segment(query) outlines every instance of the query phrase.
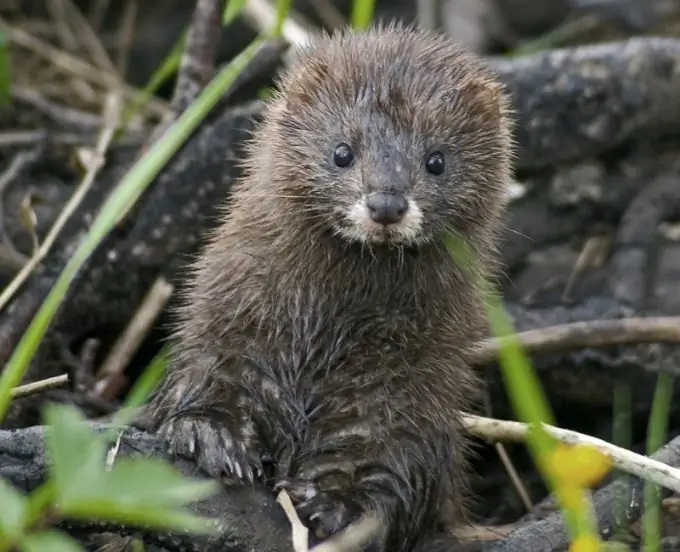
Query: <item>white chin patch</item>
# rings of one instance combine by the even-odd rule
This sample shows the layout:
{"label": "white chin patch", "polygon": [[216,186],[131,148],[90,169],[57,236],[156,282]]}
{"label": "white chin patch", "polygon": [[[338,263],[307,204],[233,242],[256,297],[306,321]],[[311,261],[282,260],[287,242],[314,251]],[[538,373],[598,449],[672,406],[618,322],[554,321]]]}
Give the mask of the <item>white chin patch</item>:
{"label": "white chin patch", "polygon": [[366,205],[366,198],[363,197],[347,210],[344,214],[346,220],[351,224],[338,229],[338,233],[349,240],[370,243],[389,243],[406,245],[411,244],[416,244],[422,241],[422,228],[423,214],[416,202],[411,199],[408,200],[408,208],[402,220],[397,223],[385,226],[372,220]]}

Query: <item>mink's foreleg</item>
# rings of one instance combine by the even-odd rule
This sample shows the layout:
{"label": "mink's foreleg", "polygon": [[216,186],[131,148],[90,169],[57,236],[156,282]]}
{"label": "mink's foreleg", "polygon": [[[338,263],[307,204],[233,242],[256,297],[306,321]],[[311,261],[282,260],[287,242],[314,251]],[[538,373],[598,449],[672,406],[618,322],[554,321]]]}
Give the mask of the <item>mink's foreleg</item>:
{"label": "mink's foreleg", "polygon": [[[154,430],[164,438],[170,454],[195,460],[198,466],[210,477],[235,479],[250,482],[262,479],[264,451],[254,421],[241,406],[244,391],[235,379],[228,377],[228,372],[211,367],[199,371],[195,363],[192,370],[172,370],[153,398],[149,406],[149,414]],[[195,362],[206,360],[199,357]]]}

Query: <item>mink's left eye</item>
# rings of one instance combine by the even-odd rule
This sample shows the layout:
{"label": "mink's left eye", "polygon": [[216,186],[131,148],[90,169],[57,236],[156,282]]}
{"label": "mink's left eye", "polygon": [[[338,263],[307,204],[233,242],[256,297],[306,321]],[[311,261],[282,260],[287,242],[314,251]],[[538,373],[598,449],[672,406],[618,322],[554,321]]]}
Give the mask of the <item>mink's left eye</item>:
{"label": "mink's left eye", "polygon": [[354,156],[353,152],[351,148],[348,144],[344,143],[340,143],[336,148],[334,152],[334,163],[339,167],[343,168],[349,166],[353,160]]}
{"label": "mink's left eye", "polygon": [[440,175],[444,172],[445,168],[445,163],[443,154],[440,152],[432,152],[427,158],[425,163],[426,169],[428,172],[434,175]]}

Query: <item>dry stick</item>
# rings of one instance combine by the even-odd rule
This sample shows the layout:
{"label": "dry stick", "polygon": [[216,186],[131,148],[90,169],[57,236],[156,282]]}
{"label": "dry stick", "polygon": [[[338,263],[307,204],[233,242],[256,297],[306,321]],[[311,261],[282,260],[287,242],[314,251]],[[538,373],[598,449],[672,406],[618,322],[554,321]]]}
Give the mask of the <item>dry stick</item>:
{"label": "dry stick", "polygon": [[21,398],[63,386],[67,383],[69,378],[67,374],[48,378],[20,386],[14,388],[11,392],[11,398]]}
{"label": "dry stick", "polygon": [[106,49],[97,35],[94,31],[89,21],[75,4],[72,0],[59,0],[61,4],[62,12],[66,12],[68,10],[70,18],[72,18],[77,28],[73,30],[80,36],[84,44],[91,53],[93,62],[97,63],[100,69],[110,73],[122,83],[122,76],[114,64]]}
{"label": "dry stick", "polygon": [[562,301],[567,301],[575,284],[588,269],[599,267],[605,262],[612,245],[612,240],[610,236],[593,236],[586,241],[580,253],[565,285],[562,297]]}
{"label": "dry stick", "polygon": [[289,495],[284,491],[280,491],[277,497],[277,501],[281,506],[289,520],[291,524],[292,537],[291,539],[294,552],[307,552],[308,548],[308,530],[301,521]]}
{"label": "dry stick", "polygon": [[0,296],[0,310],[4,308],[14,294],[27,279],[34,269],[44,258],[50,250],[64,226],[80,204],[84,197],[91,187],[97,174],[104,164],[106,152],[111,144],[120,120],[120,97],[116,94],[107,95],[104,107],[104,126],[99,136],[94,156],[81,183],[54,223],[42,244],[21,270],[5,288]]}
{"label": "dry stick", "polygon": [[124,8],[121,25],[120,26],[116,60],[116,65],[119,72],[124,77],[128,68],[129,56],[132,46],[134,38],[135,25],[137,20],[138,10],[138,4],[137,0],[128,0]]}
{"label": "dry stick", "polygon": [[37,159],[41,150],[39,146],[29,151],[20,152],[14,157],[9,166],[0,176],[0,234],[4,240],[5,260],[11,262],[7,264],[16,270],[20,270],[27,261],[27,257],[15,248],[6,229],[2,214],[4,202],[4,194],[6,189],[25,167]]}
{"label": "dry stick", "polygon": [[[89,82],[112,89],[121,89],[125,96],[133,99],[142,93],[140,91],[124,82],[120,82],[115,76],[92,65],[62,50],[55,48],[50,44],[22,30],[8,24],[4,19],[0,18],[0,27],[10,42],[26,48],[43,57],[60,68]],[[168,110],[167,104],[157,98],[150,98],[147,103],[147,107],[157,115],[164,116]]]}
{"label": "dry stick", "polygon": [[101,128],[102,123],[102,119],[99,115],[95,115],[72,107],[66,107],[45,98],[38,91],[31,89],[22,87],[18,85],[12,85],[11,92],[12,97],[16,98],[24,102],[31,104],[32,108],[43,113],[56,122],[65,125],[74,125],[86,130]]}
{"label": "dry stick", "polygon": [[[504,444],[498,442],[493,445],[499,457],[510,478],[511,482],[528,513],[532,510],[532,504],[528,492],[515,467],[510,457],[505,448]],[[485,415],[488,417],[493,417],[493,410],[490,397],[488,391],[484,395]]]}
{"label": "dry stick", "polygon": [[111,388],[111,382],[116,380],[123,371],[152,327],[155,321],[170,297],[174,288],[162,277],[158,277],[139,308],[123,333],[119,338],[104,361],[97,375],[98,383],[95,387],[95,392],[98,397],[106,399],[111,399],[116,390]]}
{"label": "dry stick", "polygon": [[[680,343],[680,317],[639,317],[633,318],[579,322],[571,323],[517,333],[516,336],[523,348],[529,353],[551,353],[589,347],[602,347],[627,344],[661,342]],[[478,364],[488,363],[496,359],[503,341],[509,338],[493,338],[481,342],[478,349],[473,353],[472,362]]]}
{"label": "dry stick", "polygon": [[[181,57],[178,69],[176,82],[169,110],[147,139],[146,144],[150,145],[156,141],[179,116],[196,98],[212,78],[215,68],[215,59],[220,36],[221,24],[221,17],[225,0],[198,0],[192,14],[184,50]],[[139,155],[143,155],[143,147]]]}
{"label": "dry stick", "polygon": [[[622,471],[652,482],[676,492],[680,492],[680,470],[651,458],[640,455],[597,438],[572,431],[544,424],[544,428],[551,436],[559,441],[569,444],[590,445],[609,457],[612,461],[615,467]],[[521,422],[500,420],[467,414],[462,417],[463,425],[468,432],[476,436],[493,442],[498,441],[509,441],[522,442],[526,440],[529,430],[529,425]]]}
{"label": "dry stick", "polygon": [[[243,9],[244,16],[261,32],[269,32],[274,26],[276,22],[276,9],[266,0],[248,0]],[[285,20],[282,27],[282,36],[290,43],[296,46],[309,42],[309,33],[304,27],[289,16]]]}
{"label": "dry stick", "polygon": [[499,457],[510,478],[513,485],[525,509],[529,512],[531,511],[533,506],[528,493],[514,465],[502,443],[497,442],[493,444]]}
{"label": "dry stick", "polygon": [[177,115],[185,111],[188,106],[200,93],[210,81],[215,71],[215,60],[220,37],[222,12],[225,4],[224,0],[197,0],[188,32],[185,47],[181,57],[178,70],[177,79],[170,106],[172,111]]}
{"label": "dry stick", "polygon": [[346,19],[340,10],[335,6],[331,0],[311,0],[310,2],[317,14],[324,24],[333,29],[339,29],[345,27],[347,23]]}

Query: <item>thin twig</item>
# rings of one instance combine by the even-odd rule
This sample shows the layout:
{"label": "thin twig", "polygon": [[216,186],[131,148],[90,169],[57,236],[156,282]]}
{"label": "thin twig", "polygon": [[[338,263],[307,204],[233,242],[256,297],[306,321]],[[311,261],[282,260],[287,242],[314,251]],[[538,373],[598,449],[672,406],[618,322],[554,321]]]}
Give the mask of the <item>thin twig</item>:
{"label": "thin twig", "polygon": [[91,54],[93,62],[97,64],[99,68],[111,74],[118,79],[119,83],[123,80],[106,49],[97,35],[94,31],[89,21],[75,4],[72,0],[58,0],[63,14],[67,12],[73,22],[78,27],[74,31],[86,47],[85,49]]}
{"label": "thin twig", "polygon": [[104,127],[101,131],[93,158],[81,183],[62,211],[39,248],[22,269],[6,287],[0,296],[0,311],[4,307],[29,276],[37,265],[41,262],[50,250],[62,229],[80,204],[94,182],[95,178],[105,161],[105,155],[112,141],[120,121],[120,98],[116,93],[108,96],[104,108]]}
{"label": "thin twig", "polygon": [[[18,28],[8,24],[4,19],[0,18],[0,27],[9,41],[20,46],[28,49],[48,60],[52,64],[71,74],[75,75],[88,82],[114,90],[120,89],[128,99],[137,97],[141,92],[135,88],[117,79],[115,75],[99,69],[65,51],[55,48],[50,44]],[[164,116],[168,110],[167,104],[154,96],[145,104],[157,115]]]}
{"label": "thin twig", "polygon": [[[243,10],[243,14],[259,32],[267,32],[273,28],[276,22],[276,9],[266,0],[248,0],[245,5]],[[282,28],[282,35],[290,44],[297,46],[309,42],[309,32],[289,15],[284,22]]]}
{"label": "thin twig", "polygon": [[27,88],[12,84],[11,95],[16,98],[31,105],[35,109],[50,117],[55,122],[65,125],[74,125],[88,130],[96,128],[101,128],[102,120],[100,116],[70,107],[66,107],[43,97],[37,90]]}
{"label": "thin twig", "polygon": [[[627,344],[661,342],[680,343],[680,317],[638,317],[634,318],[576,322],[517,333],[516,337],[527,352],[545,354],[589,347],[603,347]],[[496,359],[503,341],[509,338],[494,338],[481,342],[472,359],[475,364],[487,363]]]}
{"label": "thin twig", "polygon": [[17,177],[24,169],[27,165],[34,162],[39,156],[41,152],[40,146],[38,146],[29,151],[24,151],[16,154],[7,168],[0,176],[0,234],[2,237],[5,252],[12,257],[13,264],[19,270],[24,266],[28,259],[25,255],[18,251],[14,245],[6,228],[4,220],[4,194],[7,188]]}
{"label": "thin twig", "polygon": [[153,144],[200,93],[213,76],[215,65],[215,58],[219,43],[221,24],[221,17],[224,6],[224,0],[198,0],[195,7],[187,35],[185,47],[180,60],[175,87],[169,110],[147,139],[146,144]]}
{"label": "thin twig", "polygon": [[562,297],[562,301],[568,301],[572,290],[578,280],[585,272],[588,269],[596,268],[603,265],[608,255],[612,245],[612,240],[610,236],[593,236],[586,241],[573,268],[565,285]]}
{"label": "thin twig", "polygon": [[225,4],[225,0],[197,0],[187,35],[186,44],[180,60],[177,77],[177,81],[170,107],[175,114],[181,114],[191,102],[197,97],[213,76],[215,69],[215,59],[220,37],[221,23],[221,17]]}
{"label": "thin twig", "polygon": [[510,478],[513,485],[523,505],[528,512],[530,512],[533,506],[527,490],[520,477],[505,448],[502,443],[498,442],[493,444],[499,457]]}
{"label": "thin twig", "polygon": [[117,47],[116,65],[120,74],[124,77],[127,71],[130,51],[132,47],[134,37],[134,33],[138,12],[138,4],[137,0],[128,0],[124,8]]}
{"label": "thin twig", "polygon": [[[545,430],[554,438],[562,442],[573,445],[578,444],[592,446],[610,458],[617,469],[635,476],[652,482],[676,492],[680,492],[680,470],[651,458],[643,456],[600,439],[569,430],[559,428],[544,424]],[[509,441],[524,442],[529,432],[529,424],[513,421],[507,421],[466,414],[462,420],[464,427],[469,433],[492,442],[501,441]]]}
{"label": "thin twig", "polygon": [[11,394],[12,398],[20,398],[50,390],[60,387],[68,383],[68,374],[63,374],[63,375],[52,377],[16,387],[12,390]]}
{"label": "thin twig", "polygon": [[105,399],[111,399],[117,390],[112,388],[111,382],[117,381],[127,365],[151,329],[155,321],[170,297],[174,288],[162,277],[158,277],[134,316],[105,359],[97,375],[98,383],[95,387],[95,395]]}
{"label": "thin twig", "polygon": [[300,519],[289,495],[284,491],[280,491],[277,497],[277,501],[281,506],[289,520],[291,524],[292,537],[291,539],[294,551],[297,552],[307,552],[308,548],[308,530],[302,523]]}
{"label": "thin twig", "polygon": [[311,5],[324,24],[331,29],[338,29],[346,26],[347,22],[341,11],[335,6],[331,0],[310,0]]}

